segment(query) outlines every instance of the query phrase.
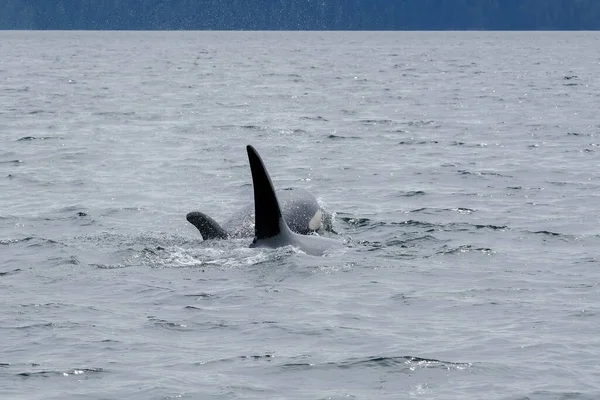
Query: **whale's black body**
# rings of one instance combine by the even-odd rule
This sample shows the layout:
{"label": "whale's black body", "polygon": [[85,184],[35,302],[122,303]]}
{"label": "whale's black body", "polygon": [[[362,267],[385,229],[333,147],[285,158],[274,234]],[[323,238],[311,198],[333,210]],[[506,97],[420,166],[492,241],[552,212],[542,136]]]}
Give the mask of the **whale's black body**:
{"label": "whale's black body", "polygon": [[[320,206],[316,198],[305,189],[287,188],[277,192],[282,212],[286,222],[292,231],[305,235],[318,230],[323,226],[323,220],[327,214]],[[187,214],[186,219],[199,230],[204,240],[249,237],[253,236],[255,223],[255,204],[250,204],[240,210],[221,226],[214,220],[204,213],[195,211]]]}
{"label": "whale's black body", "polygon": [[308,254],[315,255],[321,255],[327,250],[335,246],[339,246],[340,242],[331,239],[313,235],[303,235],[293,232],[288,225],[282,213],[278,198],[269,175],[260,156],[252,146],[248,145],[247,150],[252,176],[253,184],[255,215],[255,236],[250,247],[267,248],[276,248],[290,245],[298,248]]}

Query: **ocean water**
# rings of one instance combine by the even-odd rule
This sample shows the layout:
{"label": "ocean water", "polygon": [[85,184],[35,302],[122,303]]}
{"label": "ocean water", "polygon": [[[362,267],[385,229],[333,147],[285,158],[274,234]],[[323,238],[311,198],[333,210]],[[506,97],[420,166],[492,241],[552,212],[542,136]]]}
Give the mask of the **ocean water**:
{"label": "ocean water", "polygon": [[[521,399],[600,399],[600,58],[598,33],[380,32],[4,32],[0,34],[0,393],[1,399]],[[345,242],[341,250],[317,258],[290,247],[271,250],[247,248],[252,238],[204,242],[184,216],[195,209],[222,221],[253,200],[245,145],[253,144],[263,157],[276,187],[297,187],[311,191],[333,215],[333,230],[321,234]]]}

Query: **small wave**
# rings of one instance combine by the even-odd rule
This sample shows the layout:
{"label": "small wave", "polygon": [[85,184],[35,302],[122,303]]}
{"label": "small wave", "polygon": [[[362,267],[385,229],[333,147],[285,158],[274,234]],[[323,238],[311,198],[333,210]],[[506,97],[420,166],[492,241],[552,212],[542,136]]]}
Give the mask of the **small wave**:
{"label": "small wave", "polygon": [[265,128],[260,126],[254,125],[241,125],[240,127],[245,129],[259,131],[263,131],[267,129]]}
{"label": "small wave", "polygon": [[343,217],[339,217],[340,221],[341,220],[349,225],[356,227],[361,227],[368,226],[372,225],[372,221],[370,219],[366,218],[361,218]]}
{"label": "small wave", "polygon": [[332,134],[331,134],[327,136],[327,138],[332,140],[349,139],[360,139],[360,137],[356,136],[344,136]]}
{"label": "small wave", "polygon": [[307,134],[308,132],[302,129],[297,128],[295,129],[280,129],[279,132],[281,134]]}
{"label": "small wave", "polygon": [[40,238],[32,236],[33,237],[27,237],[19,239],[4,239],[0,240],[0,245],[11,245],[24,242],[29,247],[41,247],[49,245],[53,246],[57,245],[64,246],[63,244],[58,242],[51,239]]}
{"label": "small wave", "polygon": [[226,124],[222,125],[212,125],[212,128],[216,129],[225,130],[229,130],[237,127],[236,125]]}
{"label": "small wave", "polygon": [[0,276],[6,276],[13,275],[17,273],[22,271],[22,270],[17,268],[11,271],[0,272]]}
{"label": "small wave", "polygon": [[214,296],[214,295],[210,293],[206,293],[202,292],[204,293],[194,294],[187,294],[183,296],[186,297],[203,298],[210,298]]}
{"label": "small wave", "polygon": [[442,250],[437,252],[438,255],[443,254],[461,254],[471,252],[480,252],[489,255],[495,253],[491,248],[485,248],[475,247],[471,245],[464,245],[454,248],[450,248],[446,247],[446,248]]}
{"label": "small wave", "polygon": [[443,231],[449,232],[471,231],[474,229],[498,230],[500,231],[508,229],[508,227],[503,225],[483,224],[461,223],[450,223],[446,224],[436,223],[423,222],[419,221],[410,220],[403,223],[415,226],[426,226],[431,229],[435,228],[435,229]]}
{"label": "small wave", "polygon": [[593,137],[594,135],[590,133],[572,132],[567,132],[567,136],[578,136],[589,137]]}
{"label": "small wave", "polygon": [[585,263],[596,263],[600,260],[596,257],[585,257],[575,262],[576,264]]}
{"label": "small wave", "polygon": [[75,369],[64,371],[50,370],[46,370],[31,372],[25,372],[17,373],[16,375],[21,377],[28,378],[42,377],[59,376],[65,376],[79,375],[104,372],[104,368],[82,368],[80,369]]}
{"label": "small wave", "polygon": [[239,359],[246,360],[255,360],[253,361],[263,360],[272,361],[274,357],[273,355],[269,354],[266,354],[262,355],[252,355],[248,356],[244,355],[238,357]]}
{"label": "small wave", "polygon": [[[446,232],[465,232],[479,230],[502,231],[511,229],[505,225],[484,224],[462,223],[438,223],[411,219],[399,222],[394,221],[390,222],[372,220],[368,218],[339,217],[340,220],[354,228],[367,228],[368,231],[382,227],[394,227],[398,226],[415,228],[427,232],[441,231]],[[456,212],[456,209],[442,209],[438,210],[432,209],[423,208],[410,211],[412,213],[422,213],[427,214],[431,210],[430,214],[442,212]],[[460,213],[469,213],[474,211],[468,209],[461,209]]]}
{"label": "small wave", "polygon": [[546,181],[546,183],[557,186],[562,187],[562,186],[566,186],[571,184],[570,182],[556,181]]}
{"label": "small wave", "polygon": [[554,232],[543,230],[539,231],[533,231],[530,233],[536,234],[540,234],[555,237],[563,236],[562,234],[555,232]]}
{"label": "small wave", "polygon": [[326,122],[329,120],[325,118],[320,116],[304,116],[299,118],[305,120],[322,121]]}
{"label": "small wave", "polygon": [[564,241],[569,240],[575,240],[579,237],[577,235],[567,234],[556,232],[545,230],[541,230],[537,231],[525,231],[536,235],[540,235],[544,237],[550,238],[554,238],[559,239]]}
{"label": "small wave", "polygon": [[411,365],[417,365],[424,368],[435,367],[458,366],[470,366],[470,363],[458,363],[426,358],[411,356],[400,356],[398,357],[375,357],[358,360],[352,360],[340,364],[343,365],[365,365],[378,367],[379,366]]}
{"label": "small wave", "polygon": [[119,269],[129,267],[129,265],[123,264],[102,264],[92,263],[88,266],[99,269],[108,269],[106,270],[113,269]]}
{"label": "small wave", "polygon": [[68,213],[77,211],[81,209],[81,207],[74,205],[69,206],[61,207],[62,208],[58,209],[58,212],[63,213]]}
{"label": "small wave", "polygon": [[338,218],[344,222],[353,227],[367,227],[374,228],[384,226],[412,226],[424,228],[431,228],[442,225],[427,222],[423,222],[415,220],[410,220],[399,222],[395,222],[375,221],[368,218],[341,217],[340,217]]}
{"label": "small wave", "polygon": [[23,242],[27,242],[35,238],[33,237],[24,237],[26,238],[18,239],[0,239],[0,245],[8,245]]}
{"label": "small wave", "polygon": [[599,396],[597,391],[595,394],[589,395],[591,394],[575,391],[557,391],[541,390],[537,390],[532,392],[525,395],[521,395],[514,397],[507,398],[507,400],[546,400],[550,399],[555,400],[597,400]]}
{"label": "small wave", "polygon": [[63,244],[54,240],[51,239],[37,238],[38,237],[34,238],[33,242],[28,245],[28,247],[39,247],[50,246],[54,247],[55,245],[64,246]]}
{"label": "small wave", "polygon": [[436,125],[434,126],[440,126],[436,121],[432,120],[417,120],[413,121],[409,121],[402,123],[404,124],[413,127],[420,127]]}
{"label": "small wave", "polygon": [[69,305],[64,303],[58,303],[50,302],[48,303],[42,303],[44,304],[36,303],[20,304],[20,307],[27,308],[32,307],[36,308],[40,307],[55,308],[60,308]]}
{"label": "small wave", "polygon": [[365,367],[370,368],[406,368],[413,370],[420,368],[424,369],[429,368],[455,369],[459,370],[473,366],[471,363],[460,363],[410,356],[398,356],[396,357],[370,357],[358,359],[350,359],[345,361],[333,362],[329,362],[321,364],[315,364],[306,362],[292,363],[287,363],[282,365],[283,368],[292,368],[294,369],[301,368],[305,369],[310,368],[328,368],[349,369]]}
{"label": "small wave", "polygon": [[394,122],[393,120],[385,119],[362,119],[358,122],[365,124],[374,124],[372,125],[381,124],[389,124]]}
{"label": "small wave", "polygon": [[4,91],[15,92],[29,92],[30,90],[30,88],[26,86],[27,87],[17,88],[5,88]]}
{"label": "small wave", "polygon": [[477,229],[481,229],[500,230],[504,230],[508,229],[508,227],[503,225],[490,225],[492,224],[486,225],[474,224],[473,226]]}
{"label": "small wave", "polygon": [[[231,108],[241,108],[248,107],[248,103],[239,103],[241,104],[231,103],[217,102],[216,104],[220,106]],[[193,103],[189,103],[192,105],[193,105]]]}
{"label": "small wave", "polygon": [[426,192],[424,191],[418,190],[416,191],[406,191],[399,195],[402,197],[408,197],[421,196],[426,194]]}
{"label": "small wave", "polygon": [[411,213],[415,213],[434,214],[450,212],[457,212],[460,214],[471,214],[477,211],[473,209],[460,207],[456,208],[437,208],[421,207],[423,208],[414,209],[407,212]]}
{"label": "small wave", "polygon": [[55,266],[56,265],[80,265],[80,262],[76,256],[72,255],[73,256],[59,257],[52,257],[48,259],[49,262],[53,262]]}
{"label": "small wave", "polygon": [[505,177],[512,178],[513,176],[501,174],[501,173],[490,171],[474,171],[462,170],[458,170],[457,172],[462,175],[467,175],[486,176],[490,176]]}
{"label": "small wave", "polygon": [[26,325],[10,327],[13,329],[21,330],[25,330],[39,328],[44,328],[55,327],[57,326],[53,323],[50,322],[46,323],[42,323]]}
{"label": "small wave", "polygon": [[34,110],[29,112],[26,114],[34,115],[44,113],[54,114],[56,113],[52,111],[38,110]]}
{"label": "small wave", "polygon": [[438,144],[439,142],[440,141],[434,140],[419,140],[421,141],[413,140],[406,140],[398,143],[400,145],[419,145],[434,144]]}
{"label": "small wave", "polygon": [[433,214],[441,212],[439,211],[444,211],[444,209],[439,209],[423,207],[424,208],[420,208],[408,211],[410,213],[420,213]]}
{"label": "small wave", "polygon": [[414,219],[408,219],[410,220],[399,222],[392,222],[391,225],[413,226],[418,228],[422,228],[427,229],[428,233],[435,229],[439,229],[442,225],[431,222],[418,221]]}
{"label": "small wave", "polygon": [[185,331],[190,330],[187,325],[170,322],[162,319],[157,318],[153,316],[149,316],[148,319],[152,324],[158,327],[164,328],[172,330]]}
{"label": "small wave", "polygon": [[40,137],[32,136],[26,136],[18,139],[16,140],[19,141],[26,141],[41,140],[64,139],[63,137],[57,136],[38,136]]}
{"label": "small wave", "polygon": [[440,241],[431,235],[423,235],[425,236],[414,237],[402,239],[400,238],[394,238],[388,241],[384,244],[388,247],[403,247],[401,248],[409,247],[413,247],[421,243],[434,243]]}
{"label": "small wave", "polygon": [[454,208],[450,210],[457,212],[461,214],[470,214],[475,212],[476,210],[468,208],[458,207],[459,208]]}
{"label": "small wave", "polygon": [[[274,355],[270,354],[257,354],[255,355],[242,355],[235,357],[207,360],[193,363],[193,365],[199,366],[200,365],[204,365],[220,363],[229,363],[234,362],[238,360],[249,361],[260,361],[262,360],[267,361],[271,361],[275,359]],[[224,324],[220,324],[221,326],[225,326]]]}

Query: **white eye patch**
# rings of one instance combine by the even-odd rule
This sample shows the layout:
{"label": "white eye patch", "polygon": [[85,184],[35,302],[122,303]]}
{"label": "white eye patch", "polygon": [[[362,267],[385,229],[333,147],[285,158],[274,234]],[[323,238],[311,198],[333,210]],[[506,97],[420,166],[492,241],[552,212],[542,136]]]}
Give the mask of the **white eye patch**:
{"label": "white eye patch", "polygon": [[317,210],[317,211],[314,216],[313,216],[309,222],[309,229],[313,231],[315,231],[319,229],[322,225],[322,214],[321,210]]}

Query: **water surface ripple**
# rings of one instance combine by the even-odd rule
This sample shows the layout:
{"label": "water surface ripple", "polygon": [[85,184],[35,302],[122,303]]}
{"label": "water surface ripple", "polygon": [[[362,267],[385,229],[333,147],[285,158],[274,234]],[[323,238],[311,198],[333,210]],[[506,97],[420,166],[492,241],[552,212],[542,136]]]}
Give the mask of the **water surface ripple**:
{"label": "water surface ripple", "polygon": [[[0,32],[0,338],[0,397],[8,399],[349,399],[474,399],[523,400],[600,398],[600,213],[600,119],[600,66],[598,33],[503,33],[62,32]],[[334,215],[331,236],[347,243],[343,250],[321,257],[308,256],[290,248],[271,250],[248,249],[250,239],[204,242],[184,215],[197,209],[222,222],[251,200],[251,182],[244,145],[253,144],[262,155],[277,187],[300,187],[313,192]]]}

